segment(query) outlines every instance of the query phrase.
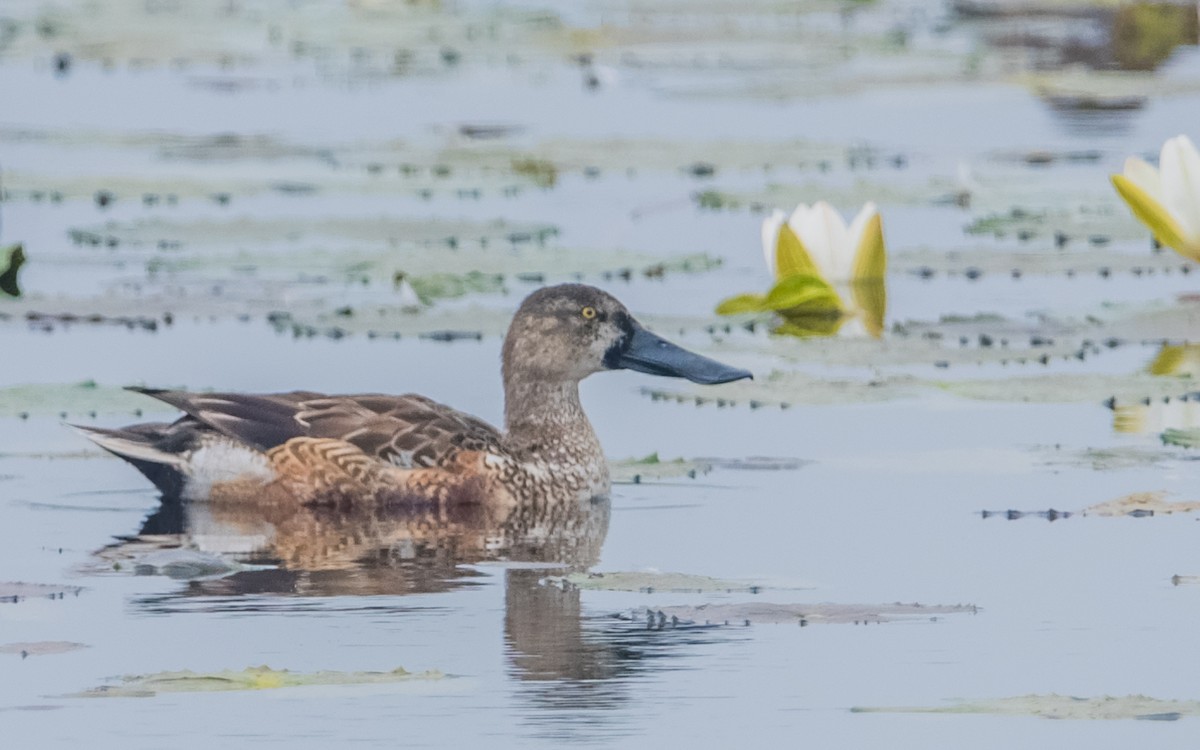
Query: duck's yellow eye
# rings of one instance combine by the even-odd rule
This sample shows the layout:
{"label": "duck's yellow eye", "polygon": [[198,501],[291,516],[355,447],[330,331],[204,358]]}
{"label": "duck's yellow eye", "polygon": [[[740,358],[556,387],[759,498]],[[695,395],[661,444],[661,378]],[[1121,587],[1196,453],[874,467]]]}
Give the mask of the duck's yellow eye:
{"label": "duck's yellow eye", "polygon": [[593,319],[597,316],[597,312],[595,308],[590,306],[582,308],[581,313],[582,317],[589,320]]}

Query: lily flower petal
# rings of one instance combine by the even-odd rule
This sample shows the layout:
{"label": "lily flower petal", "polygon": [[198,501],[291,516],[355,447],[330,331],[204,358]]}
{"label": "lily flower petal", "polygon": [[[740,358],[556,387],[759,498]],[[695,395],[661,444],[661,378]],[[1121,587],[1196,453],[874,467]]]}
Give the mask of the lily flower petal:
{"label": "lily flower petal", "polygon": [[1200,244],[1200,154],[1187,136],[1183,135],[1167,140],[1161,151],[1159,168],[1166,208],[1177,221],[1185,236],[1195,244]]}
{"label": "lily flower petal", "polygon": [[776,210],[762,222],[761,235],[764,257],[775,278],[775,284],[767,295],[743,294],[725,300],[716,308],[719,314],[774,312],[786,321],[776,332],[811,335],[831,335],[846,321],[858,319],[849,329],[879,337],[883,332],[887,298],[884,279],[887,265],[881,218],[875,203],[866,203],[848,227],[842,216],[828,202],[820,201],[810,206],[800,203],[789,217]]}
{"label": "lily flower petal", "polygon": [[867,203],[853,221],[849,231],[850,238],[855,243],[851,279],[856,282],[867,281],[881,281],[885,278],[887,261],[882,228],[882,221],[874,203]]}
{"label": "lily flower petal", "polygon": [[762,224],[762,245],[766,264],[773,277],[778,277],[777,248],[780,228],[785,225],[788,216],[782,211],[775,208],[770,216],[765,219]]}
{"label": "lily flower petal", "polygon": [[1124,175],[1112,175],[1111,179],[1114,186],[1139,220],[1149,228],[1161,243],[1174,249],[1182,254],[1200,262],[1200,252],[1193,253],[1188,251],[1188,244],[1181,226],[1169,212],[1165,206],[1151,197],[1148,193]]}
{"label": "lily flower petal", "polygon": [[789,225],[801,239],[810,256],[827,280],[833,282],[849,280],[853,263],[849,234],[842,216],[826,202],[820,201],[810,207],[799,205],[789,221]]}
{"label": "lily flower petal", "polygon": [[1151,198],[1160,203],[1165,203],[1161,177],[1157,168],[1137,157],[1128,157],[1125,161],[1122,174],[1140,188]]}
{"label": "lily flower petal", "polygon": [[866,332],[875,338],[881,337],[884,330],[884,325],[887,303],[887,293],[885,284],[882,278],[870,280],[861,280],[850,283],[850,293],[855,305],[856,318],[861,320]]}
{"label": "lily flower petal", "polygon": [[794,275],[821,276],[821,271],[814,263],[803,242],[786,222],[787,217],[783,212],[776,210],[771,216],[764,220],[762,227],[762,237],[764,253],[768,267],[777,281]]}
{"label": "lily flower petal", "polygon": [[797,275],[824,278],[821,270],[815,263],[805,245],[797,234],[787,224],[783,224],[779,230],[777,249],[776,254],[777,274],[776,278],[780,280]]}
{"label": "lily flower petal", "polygon": [[1185,257],[1200,262],[1200,153],[1187,136],[1181,135],[1167,140],[1161,149],[1158,169],[1137,158],[1127,158],[1122,175],[1111,175],[1113,184],[1139,220],[1149,227],[1159,242],[1174,249]]}

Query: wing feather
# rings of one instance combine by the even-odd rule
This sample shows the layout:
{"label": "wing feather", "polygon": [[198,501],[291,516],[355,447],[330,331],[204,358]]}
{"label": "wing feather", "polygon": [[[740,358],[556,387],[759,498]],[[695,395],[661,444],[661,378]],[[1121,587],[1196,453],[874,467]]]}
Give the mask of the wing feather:
{"label": "wing feather", "polygon": [[461,450],[499,450],[501,439],[499,431],[488,423],[422,396],[411,394],[396,396],[372,394],[330,396],[306,391],[272,394],[196,393],[136,389],[174,406],[210,428],[262,451],[268,451],[298,437],[329,438],[345,441],[380,461],[403,467],[437,466],[447,464]]}

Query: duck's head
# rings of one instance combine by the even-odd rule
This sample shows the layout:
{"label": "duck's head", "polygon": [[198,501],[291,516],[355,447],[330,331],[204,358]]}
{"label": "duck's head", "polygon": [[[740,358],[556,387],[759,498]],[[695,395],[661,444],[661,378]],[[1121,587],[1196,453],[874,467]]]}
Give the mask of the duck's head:
{"label": "duck's head", "polygon": [[751,372],[729,366],[683,349],[646,330],[617,299],[597,288],[580,284],[564,284],[542,288],[526,298],[514,316],[504,344],[503,363],[506,378],[519,373],[544,381],[578,381],[595,372],[614,369],[625,369],[671,377],[683,377],[700,384],[717,384],[752,377]]}

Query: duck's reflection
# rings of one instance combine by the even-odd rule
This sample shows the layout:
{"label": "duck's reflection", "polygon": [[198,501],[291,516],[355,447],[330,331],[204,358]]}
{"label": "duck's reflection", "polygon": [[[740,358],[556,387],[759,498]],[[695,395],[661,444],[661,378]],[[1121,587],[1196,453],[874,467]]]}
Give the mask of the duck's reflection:
{"label": "duck's reflection", "polygon": [[[102,551],[101,557],[137,569],[162,573],[162,551],[187,551],[204,555],[182,594],[187,596],[263,594],[316,596],[391,595],[444,592],[462,585],[481,575],[469,565],[492,561],[545,563],[573,570],[584,570],[596,563],[608,528],[610,505],[607,497],[512,508],[480,504],[447,506],[382,506],[375,504],[348,507],[167,502],[144,523],[140,534]],[[222,575],[205,575],[204,560],[235,560],[242,569]],[[187,570],[186,556],[175,563],[175,570]]]}
{"label": "duck's reflection", "polygon": [[[607,498],[506,510],[483,506],[460,506],[454,509],[422,508],[221,505],[213,503],[168,503],[146,520],[140,533],[100,552],[102,559],[135,570],[187,579],[180,590],[168,595],[142,598],[137,604],[144,611],[162,614],[189,611],[285,611],[296,597],[361,597],[437,593],[471,585],[486,575],[471,565],[491,561],[525,563],[505,570],[504,644],[508,675],[519,684],[518,693],[529,723],[538,735],[571,737],[600,721],[612,732],[629,704],[632,678],[653,666],[662,669],[662,657],[676,656],[719,635],[705,630],[653,630],[640,623],[604,616],[585,616],[578,588],[547,584],[545,579],[596,565],[609,526],[610,504]],[[205,561],[232,559],[244,569],[208,571]],[[298,610],[312,607],[308,599],[294,604]]]}
{"label": "duck's reflection", "polygon": [[538,736],[559,741],[594,740],[598,725],[609,739],[620,733],[624,713],[629,710],[632,681],[641,674],[682,668],[678,658],[694,652],[704,644],[735,637],[732,631],[705,626],[668,628],[607,616],[587,616],[582,612],[580,590],[569,586],[543,585],[540,581],[555,572],[542,569],[511,569],[506,572],[505,642],[510,675],[521,683],[523,718]]}

